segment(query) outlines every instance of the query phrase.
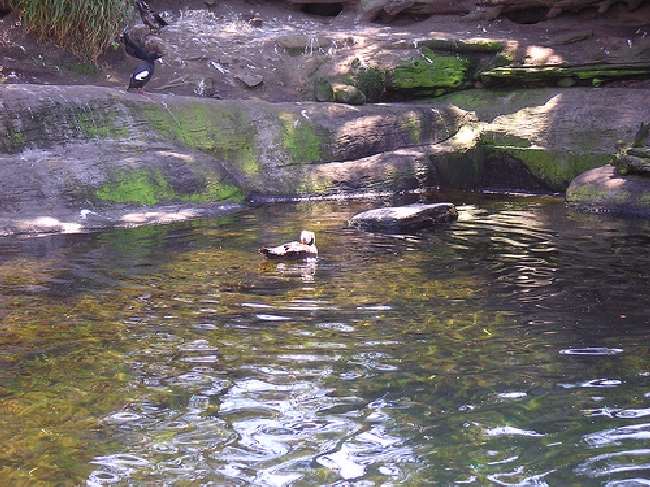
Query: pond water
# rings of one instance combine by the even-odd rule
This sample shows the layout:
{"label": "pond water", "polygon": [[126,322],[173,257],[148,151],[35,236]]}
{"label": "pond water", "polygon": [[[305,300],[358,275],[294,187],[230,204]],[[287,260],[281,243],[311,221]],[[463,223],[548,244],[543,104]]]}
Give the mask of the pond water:
{"label": "pond water", "polygon": [[[629,486],[650,485],[650,313],[650,224],[639,220],[622,220],[573,212],[556,199],[485,197],[457,194],[449,197],[462,206],[458,223],[412,235],[365,234],[344,225],[353,213],[376,206],[378,202],[280,204],[212,220],[92,234],[0,239],[0,485],[353,485],[585,485]],[[266,262],[255,252],[259,246],[294,239],[302,228],[315,230],[321,255],[317,262],[281,264]]]}

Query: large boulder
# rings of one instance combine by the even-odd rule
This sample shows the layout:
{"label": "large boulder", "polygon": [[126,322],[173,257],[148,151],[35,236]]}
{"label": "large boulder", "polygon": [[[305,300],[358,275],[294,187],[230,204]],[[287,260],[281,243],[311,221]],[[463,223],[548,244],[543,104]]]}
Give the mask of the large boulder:
{"label": "large boulder", "polygon": [[349,222],[351,226],[370,231],[410,231],[454,221],[458,216],[457,210],[452,203],[437,203],[433,204],[414,204],[405,206],[387,207],[365,211],[352,217]]}
{"label": "large boulder", "polygon": [[613,166],[605,166],[588,171],[575,178],[567,190],[566,197],[568,203],[582,210],[605,212],[650,217],[650,177],[635,175],[619,175]]}

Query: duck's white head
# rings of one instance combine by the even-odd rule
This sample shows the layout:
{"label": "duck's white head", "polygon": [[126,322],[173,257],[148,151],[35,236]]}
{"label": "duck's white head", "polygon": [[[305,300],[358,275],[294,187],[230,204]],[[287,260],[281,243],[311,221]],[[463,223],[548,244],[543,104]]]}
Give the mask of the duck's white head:
{"label": "duck's white head", "polygon": [[307,245],[315,245],[315,233],[310,231],[303,230],[300,234],[299,242],[302,244]]}

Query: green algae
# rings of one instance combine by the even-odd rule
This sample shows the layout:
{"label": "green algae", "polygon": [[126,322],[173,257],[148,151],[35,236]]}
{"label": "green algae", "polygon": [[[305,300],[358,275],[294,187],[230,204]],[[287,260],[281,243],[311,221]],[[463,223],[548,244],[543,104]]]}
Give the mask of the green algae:
{"label": "green algae", "polygon": [[498,147],[491,148],[497,153],[505,153],[522,162],[533,175],[552,189],[560,191],[565,190],[574,178],[585,171],[604,165],[611,159],[611,155],[600,153],[578,153],[570,151],[542,148]]}
{"label": "green algae", "polygon": [[120,174],[115,181],[107,183],[102,186],[97,190],[96,194],[99,200],[120,203],[129,203],[153,206],[162,201],[170,201],[174,199],[175,193],[160,171],[137,170]]}
{"label": "green algae", "polygon": [[420,58],[407,61],[394,68],[390,75],[390,86],[392,90],[434,90],[435,94],[439,94],[441,90],[458,89],[467,82],[468,71],[470,66],[470,61],[466,58],[459,56],[449,56],[439,55],[430,50],[425,48]]}
{"label": "green algae", "polygon": [[437,38],[418,41],[418,44],[432,50],[448,51],[466,53],[498,53],[504,50],[506,46],[504,42],[499,40],[478,38],[474,39],[459,39]]}
{"label": "green algae", "polygon": [[569,189],[566,196],[567,201],[575,203],[600,204],[604,203],[623,204],[632,203],[633,196],[629,191],[623,190],[618,190],[614,191],[608,190],[606,191],[595,185],[583,185]]}
{"label": "green algae", "polygon": [[209,104],[196,102],[170,106],[168,110],[156,105],[148,105],[138,108],[150,126],[163,136],[175,140],[189,148],[195,149],[210,153],[217,158],[235,164],[244,175],[251,176],[258,174],[261,170],[257,155],[256,142],[256,130],[246,113],[232,104]]}
{"label": "green algae", "polygon": [[320,138],[313,126],[307,120],[299,119],[294,115],[290,113],[282,113],[278,116],[282,124],[282,146],[288,153],[291,159],[291,162],[296,164],[316,162],[320,161],[322,156],[322,143]]}
{"label": "green algae", "polygon": [[102,113],[99,111],[84,111],[75,114],[74,118],[74,122],[84,136],[88,138],[102,138],[100,139],[113,138],[118,139],[128,136],[128,129],[123,126],[118,126],[116,113]]}
{"label": "green algae", "polygon": [[215,176],[211,176],[206,179],[205,187],[203,191],[192,193],[178,193],[165,178],[161,171],[157,170],[152,171],[142,169],[118,174],[115,180],[104,184],[96,192],[96,197],[101,201],[129,204],[136,204],[152,206],[162,202],[180,201],[198,203],[203,203],[227,200],[234,201],[242,201],[244,196],[240,188],[224,182]]}
{"label": "green algae", "polygon": [[422,142],[423,126],[421,119],[416,112],[412,112],[405,115],[399,124],[402,126],[409,132],[410,137],[413,144],[419,144]]}

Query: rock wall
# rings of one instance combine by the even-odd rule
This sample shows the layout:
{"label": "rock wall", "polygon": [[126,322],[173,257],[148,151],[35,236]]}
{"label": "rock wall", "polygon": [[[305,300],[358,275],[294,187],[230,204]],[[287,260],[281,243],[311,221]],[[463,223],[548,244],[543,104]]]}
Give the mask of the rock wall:
{"label": "rock wall", "polygon": [[[632,138],[640,122],[650,119],[647,102],[650,90],[608,89],[545,89],[502,92],[467,90],[424,104],[383,104],[358,106],[330,103],[272,103],[257,101],[226,101],[158,95],[136,95],[106,88],[79,86],[4,85],[0,87],[0,178],[4,184],[0,199],[0,222],[10,234],[13,220],[65,215],[76,224],[89,224],[80,212],[105,214],[173,204],[195,216],[194,209],[227,202],[297,196],[338,194],[344,192],[395,191],[426,187],[516,189],[532,191],[564,190],[576,175],[609,162],[618,140]],[[157,217],[153,214],[136,216],[123,222],[148,222]]]}

